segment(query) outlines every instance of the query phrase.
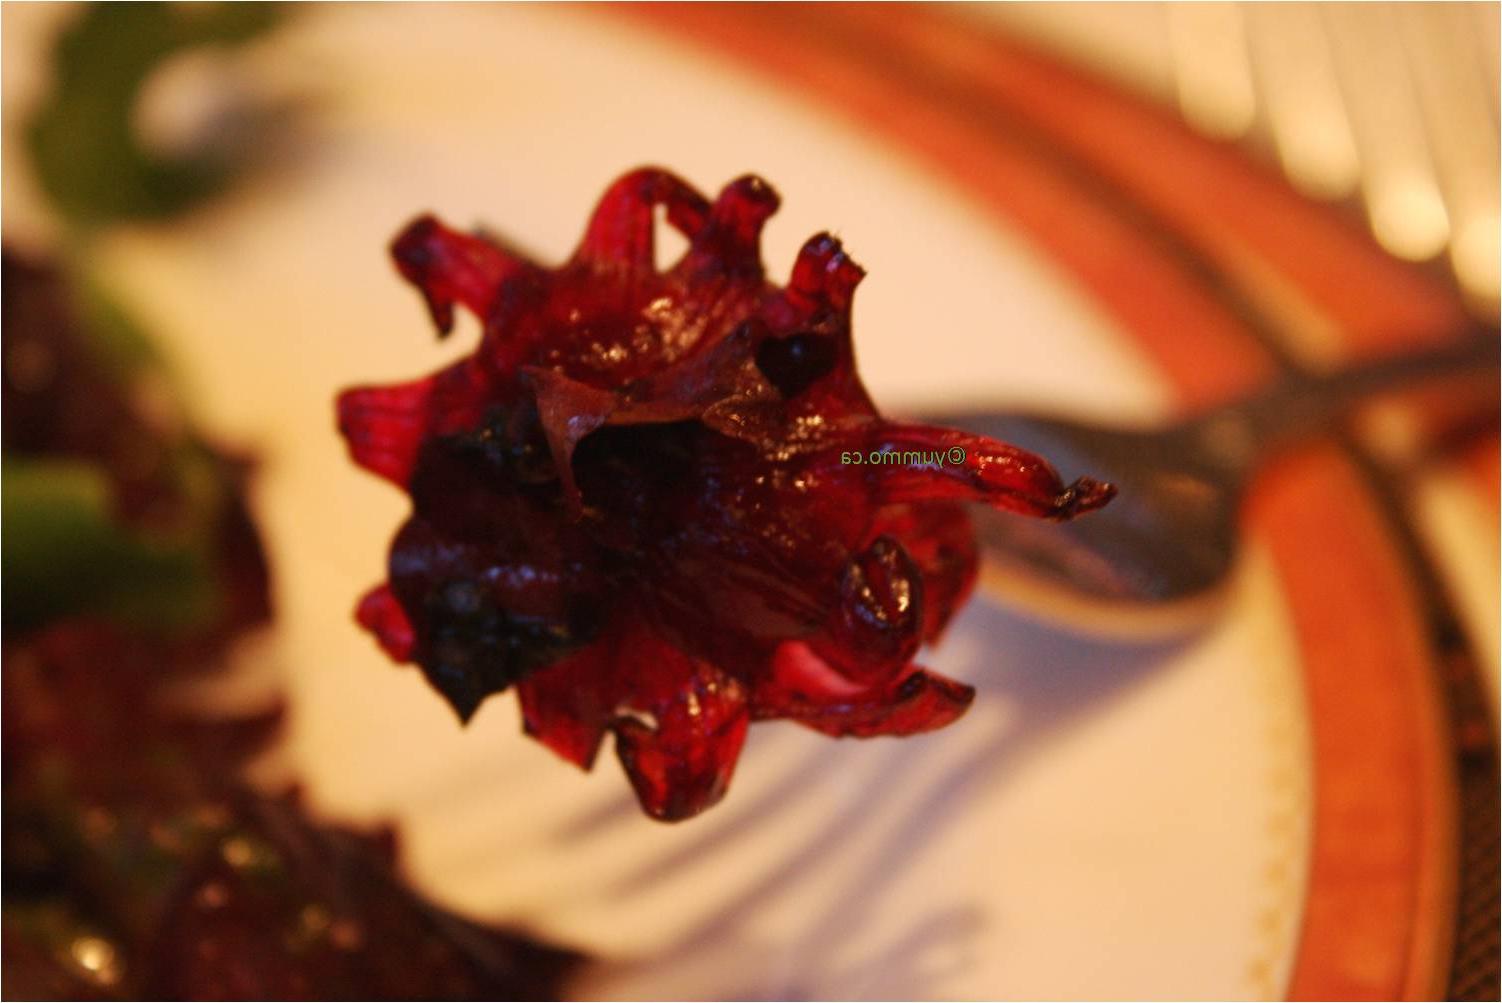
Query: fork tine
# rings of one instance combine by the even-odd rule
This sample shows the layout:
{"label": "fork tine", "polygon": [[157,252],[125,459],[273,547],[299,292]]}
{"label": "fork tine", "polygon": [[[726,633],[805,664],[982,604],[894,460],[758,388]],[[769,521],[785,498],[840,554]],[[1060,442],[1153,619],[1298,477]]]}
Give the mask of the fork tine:
{"label": "fork tine", "polygon": [[1342,201],[1355,193],[1359,185],[1361,166],[1334,63],[1328,35],[1318,10],[1309,4],[1258,4],[1248,10],[1249,45],[1256,84],[1280,162],[1293,184],[1312,198]]}
{"label": "fork tine", "polygon": [[1337,64],[1363,166],[1362,187],[1370,227],[1381,245],[1398,257],[1418,261],[1433,258],[1446,248],[1450,235],[1450,221],[1439,188],[1423,120],[1396,14],[1389,8],[1364,9],[1322,8],[1333,38]]}
{"label": "fork tine", "polygon": [[1413,85],[1420,103],[1443,194],[1452,223],[1450,262],[1464,290],[1484,303],[1496,301],[1500,274],[1497,173],[1497,133],[1484,86],[1475,62],[1464,57],[1473,50],[1468,46],[1454,46],[1456,25],[1468,17],[1464,9],[1442,4],[1417,7],[1403,6],[1399,11]]}

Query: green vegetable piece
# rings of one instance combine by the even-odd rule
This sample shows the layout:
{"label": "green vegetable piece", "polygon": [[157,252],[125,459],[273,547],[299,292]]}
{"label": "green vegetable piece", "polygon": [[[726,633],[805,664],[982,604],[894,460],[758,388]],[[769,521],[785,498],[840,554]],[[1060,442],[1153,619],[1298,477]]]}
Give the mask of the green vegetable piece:
{"label": "green vegetable piece", "polygon": [[162,157],[143,147],[132,127],[132,112],[142,85],[156,67],[177,53],[201,45],[242,43],[263,33],[280,20],[280,5],[259,3],[190,4],[102,3],[90,6],[59,39],[54,54],[55,87],[29,124],[27,139],[40,183],[59,211],[73,223],[86,227],[120,219],[169,217],[220,191],[235,175],[242,163],[232,150],[208,149],[177,157]]}
{"label": "green vegetable piece", "polygon": [[23,630],[62,616],[96,614],[141,626],[171,631],[201,623],[214,614],[218,599],[205,553],[192,542],[152,540],[119,525],[111,513],[109,480],[95,465],[71,461],[6,460],[0,473],[0,503],[4,532],[0,545],[0,563],[3,567],[3,599],[7,630]]}

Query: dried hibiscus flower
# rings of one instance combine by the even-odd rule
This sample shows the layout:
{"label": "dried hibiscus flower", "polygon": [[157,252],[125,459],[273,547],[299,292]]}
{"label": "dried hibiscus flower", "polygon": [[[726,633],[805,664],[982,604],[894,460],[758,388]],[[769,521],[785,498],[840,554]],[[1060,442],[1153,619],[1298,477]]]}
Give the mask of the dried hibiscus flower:
{"label": "dried hibiscus flower", "polygon": [[[790,718],[832,736],[907,735],[943,727],[966,711],[974,690],[911,663],[921,643],[935,639],[974,583],[977,553],[962,502],[975,501],[1028,515],[1064,519],[1106,503],[1113,489],[1085,478],[1065,486],[1047,462],[1005,443],[944,429],[884,420],[856,374],[850,335],[850,300],[863,272],[826,233],[803,245],[786,288],[766,281],[758,236],[779,198],[766,182],[750,175],[730,183],[713,203],[669,172],[642,168],[619,179],[604,195],[573,258],[548,270],[491,239],[454,232],[429,216],[410,223],[391,246],[399,271],[421,290],[441,334],[449,332],[457,302],[484,324],[476,352],[416,383],[348,390],[338,401],[339,424],[356,462],[410,492],[414,510],[390,550],[389,581],[363,598],[356,615],[395,660],[416,662],[464,720],[487,695],[515,686],[526,730],[563,757],[588,769],[607,730],[644,808],[657,819],[684,819],[714,804],[725,793],[750,720]],[[681,260],[663,272],[654,265],[654,217],[659,208],[690,243]],[[890,454],[909,454],[924,462],[889,464]]]}

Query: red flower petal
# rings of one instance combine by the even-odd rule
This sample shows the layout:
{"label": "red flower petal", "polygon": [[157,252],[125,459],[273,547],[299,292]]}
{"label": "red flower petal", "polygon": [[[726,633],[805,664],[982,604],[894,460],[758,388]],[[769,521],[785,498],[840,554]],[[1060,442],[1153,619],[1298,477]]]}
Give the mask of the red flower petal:
{"label": "red flower petal", "polygon": [[834,737],[904,736],[939,729],[959,718],[973,702],[974,688],[920,668],[914,668],[902,677],[880,685],[862,688],[848,684],[804,644],[791,641],[780,646],[772,659],[772,677],[754,691],[753,712],[758,719],[787,718]]}
{"label": "red flower petal", "polygon": [[884,508],[878,514],[872,528],[873,532],[891,537],[900,542],[921,571],[923,583],[924,642],[935,641],[973,588],[979,566],[974,533],[969,516],[960,504],[934,502],[919,505],[900,505]]}
{"label": "red flower petal", "polygon": [[356,618],[360,624],[375,635],[382,647],[392,659],[398,662],[408,661],[412,656],[416,642],[414,629],[410,620],[388,586],[384,584],[373,589],[362,598],[357,607]]}
{"label": "red flower petal", "polygon": [[888,682],[904,671],[922,643],[925,605],[922,572],[899,542],[888,536],[880,536],[864,551],[851,557],[844,570],[839,587],[839,601],[822,634],[810,639],[810,649],[847,678],[866,685]]}
{"label": "red flower petal", "polygon": [[488,313],[503,283],[529,266],[490,241],[451,230],[426,214],[410,223],[392,243],[391,252],[401,274],[421,290],[441,336],[452,330],[454,302],[461,303],[483,320]]}
{"label": "red flower petal", "polygon": [[[441,332],[449,330],[457,303],[479,316],[484,332],[475,353],[426,379],[400,386],[351,390],[339,398],[339,423],[355,461],[409,491],[415,509],[391,548],[389,585],[363,600],[357,617],[395,658],[413,660],[465,720],[488,695],[516,685],[526,730],[566,759],[588,768],[607,729],[646,812],[664,820],[692,816],[724,795],[751,718],[787,717],[834,736],[904,735],[940,727],[964,713],[974,691],[911,664],[921,643],[935,638],[973,586],[977,556],[961,500],[1054,519],[1071,517],[1108,501],[1112,488],[1084,478],[1066,486],[1043,459],[1005,444],[948,430],[885,422],[860,383],[851,341],[849,308],[864,272],[827,233],[804,243],[785,289],[766,281],[759,237],[779,198],[767,183],[749,175],[727,185],[712,203],[669,172],[646,167],[620,178],[600,200],[575,255],[557,269],[543,269],[486,237],[465,236],[425,216],[406,228],[391,247],[399,270],[421,290]],[[654,218],[659,208],[690,243],[682,258],[662,271],[655,266]],[[902,462],[859,463],[877,451]]]}
{"label": "red flower petal", "polygon": [[431,437],[472,429],[478,426],[496,393],[487,376],[472,360],[463,360],[418,381],[381,387],[359,387],[344,391],[337,399],[338,426],[356,463],[406,489],[422,446]]}
{"label": "red flower petal", "polygon": [[611,269],[651,270],[654,265],[655,226],[654,208],[664,206],[667,221],[691,240],[702,230],[710,206],[703,196],[672,174],[657,168],[640,168],[614,182],[601,199],[575,255],[575,260]]}
{"label": "red flower petal", "polygon": [[594,644],[520,681],[517,685],[524,730],[563,758],[586,770],[592,767],[614,706],[613,668],[615,641],[605,640]]}
{"label": "red flower petal", "polygon": [[834,737],[848,737],[907,736],[940,729],[952,723],[966,712],[976,693],[972,687],[917,667],[906,677],[860,699],[833,705],[808,704],[785,708],[785,715],[808,727]]}
{"label": "red flower petal", "polygon": [[890,462],[864,465],[878,480],[878,493],[884,503],[951,501],[973,501],[1021,514],[1060,520],[1070,519],[1103,506],[1115,495],[1115,487],[1084,476],[1066,486],[1046,460],[1018,447],[954,429],[882,421],[844,439],[840,450],[915,456],[914,462]]}
{"label": "red flower petal", "polygon": [[428,431],[429,413],[428,404],[435,378],[431,376],[411,383],[387,386],[354,388],[340,394],[337,403],[338,426],[345,439],[354,462],[404,488],[410,478],[418,450]]}
{"label": "red flower petal", "polygon": [[589,769],[607,727],[615,731],[618,754],[646,813],[663,820],[678,820],[698,813],[718,801],[727,790],[750,718],[743,684],[705,661],[688,656],[639,621],[609,629],[600,642],[517,683],[525,730],[568,760]]}
{"label": "red flower petal", "polygon": [[668,822],[688,818],[714,805],[726,794],[750,719],[744,687],[739,681],[703,660],[692,658],[642,627],[630,632],[614,668],[623,696],[615,711],[616,750],[645,811],[653,817]]}

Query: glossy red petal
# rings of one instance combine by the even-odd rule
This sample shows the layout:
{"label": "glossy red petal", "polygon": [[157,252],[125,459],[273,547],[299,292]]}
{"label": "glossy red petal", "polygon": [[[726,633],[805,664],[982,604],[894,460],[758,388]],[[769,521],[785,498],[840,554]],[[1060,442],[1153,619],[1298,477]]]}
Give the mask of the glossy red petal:
{"label": "glossy red petal", "polygon": [[516,687],[522,712],[523,729],[564,759],[586,770],[591,768],[610,719],[616,696],[612,669],[615,653],[614,639],[597,643],[520,681]]}
{"label": "glossy red petal", "polygon": [[839,311],[848,311],[856,288],[865,276],[864,269],[846,254],[840,241],[827,233],[821,233],[807,240],[798,254],[787,289],[787,295],[800,304],[811,306],[827,306]]}
{"label": "glossy red petal", "polygon": [[759,242],[763,225],[780,205],[780,198],[770,185],[759,177],[747,175],[732,182],[723,189],[711,208],[706,225],[692,238],[689,250],[673,271],[681,277],[691,280],[713,273],[743,280],[747,278],[760,279],[762,270]]}
{"label": "glossy red petal", "polygon": [[806,726],[831,736],[865,738],[881,736],[901,737],[940,729],[954,722],[967,711],[975,696],[974,688],[920,668],[879,692],[860,699],[833,705],[805,705],[788,708],[786,715]]}
{"label": "glossy red petal", "polygon": [[453,306],[457,301],[484,320],[503,282],[528,266],[493,243],[481,237],[467,235],[448,228],[431,216],[424,215],[411,222],[392,243],[391,252],[400,272],[422,292],[440,335],[446,335],[453,327]]}
{"label": "glossy red petal", "polygon": [[411,383],[380,387],[364,387],[347,390],[339,395],[337,403],[338,427],[356,464],[403,487],[410,478],[419,448],[428,431],[428,403],[435,378],[429,377]]}
{"label": "glossy red petal", "polygon": [[1066,520],[1101,507],[1114,497],[1115,487],[1084,476],[1066,485],[1048,462],[1032,453],[1000,441],[947,428],[884,422],[850,444],[868,453],[891,453],[916,456],[913,462],[872,464],[868,467],[879,479],[879,495],[885,503],[948,501],[972,501],[1029,516]]}
{"label": "glossy red petal", "polygon": [[838,603],[826,625],[825,631],[809,640],[809,647],[829,665],[854,682],[869,685],[887,682],[901,674],[915,655],[923,639],[925,597],[922,571],[896,539],[880,535],[866,550],[852,556],[841,575]]}
{"label": "glossy red petal", "polygon": [[978,555],[972,523],[963,506],[957,503],[932,502],[927,504],[890,506],[879,511],[872,528],[872,533],[889,536],[900,542],[921,571],[923,582],[923,640],[930,643],[937,638],[973,588],[978,570]]}
{"label": "glossy red petal", "polygon": [[419,380],[403,384],[351,388],[337,397],[337,424],[355,463],[403,488],[408,487],[421,448],[430,437],[475,427],[493,401],[494,389],[484,371],[467,359]]}
{"label": "glossy red petal", "polygon": [[709,212],[709,204],[697,191],[669,172],[651,167],[632,171],[612,184],[598,204],[575,256],[575,260],[606,268],[650,269],[654,266],[655,208],[664,207],[667,221],[692,241],[702,230]]}
{"label": "glossy red petal", "polygon": [[375,635],[381,646],[392,659],[398,662],[406,662],[412,657],[416,643],[414,627],[389,587],[383,584],[371,590],[359,602],[356,613],[356,619],[363,627]]}
{"label": "glossy red petal", "polygon": [[728,788],[745,736],[750,717],[745,690],[739,681],[705,661],[691,657],[643,627],[630,631],[618,654],[614,670],[624,696],[615,710],[616,751],[646,813],[659,820],[676,821],[691,817],[719,802]]}
{"label": "glossy red petal", "polygon": [[787,718],[834,737],[904,736],[935,730],[955,721],[968,709],[975,695],[972,687],[916,667],[897,679],[872,687],[857,687],[843,680],[802,642],[788,642],[780,646],[772,659],[771,678],[756,690],[752,711],[757,718]]}

